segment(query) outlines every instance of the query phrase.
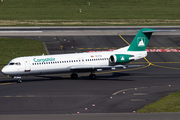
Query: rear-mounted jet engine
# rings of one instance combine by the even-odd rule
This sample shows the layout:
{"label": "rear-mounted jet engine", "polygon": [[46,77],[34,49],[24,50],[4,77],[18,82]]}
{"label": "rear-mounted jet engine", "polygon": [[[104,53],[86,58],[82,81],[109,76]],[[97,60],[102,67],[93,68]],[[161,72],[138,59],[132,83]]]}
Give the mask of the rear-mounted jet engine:
{"label": "rear-mounted jet engine", "polygon": [[115,55],[111,55],[109,61],[110,59],[110,62],[114,64],[125,63],[129,62],[134,60],[134,55],[120,54],[113,54]]}

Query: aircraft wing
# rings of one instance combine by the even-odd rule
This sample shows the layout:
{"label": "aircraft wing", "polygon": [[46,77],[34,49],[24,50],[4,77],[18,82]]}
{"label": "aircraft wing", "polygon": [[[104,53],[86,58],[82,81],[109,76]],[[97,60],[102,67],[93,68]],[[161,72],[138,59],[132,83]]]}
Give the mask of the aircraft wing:
{"label": "aircraft wing", "polygon": [[145,65],[122,65],[108,66],[99,66],[85,65],[75,65],[77,66],[73,66],[69,67],[70,70],[76,72],[84,72],[95,71],[99,71],[111,69],[113,70],[117,68],[123,68],[124,69],[130,67],[142,67]]}

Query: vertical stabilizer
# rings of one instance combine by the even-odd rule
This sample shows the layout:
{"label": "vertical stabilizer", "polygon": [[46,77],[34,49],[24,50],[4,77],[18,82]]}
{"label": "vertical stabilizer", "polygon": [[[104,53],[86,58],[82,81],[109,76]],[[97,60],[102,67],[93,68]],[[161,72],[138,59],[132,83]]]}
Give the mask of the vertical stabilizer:
{"label": "vertical stabilizer", "polygon": [[152,33],[156,31],[155,29],[147,28],[143,28],[145,29],[141,29],[137,34],[130,45],[127,51],[145,51],[146,48],[148,44],[150,38],[152,34]]}

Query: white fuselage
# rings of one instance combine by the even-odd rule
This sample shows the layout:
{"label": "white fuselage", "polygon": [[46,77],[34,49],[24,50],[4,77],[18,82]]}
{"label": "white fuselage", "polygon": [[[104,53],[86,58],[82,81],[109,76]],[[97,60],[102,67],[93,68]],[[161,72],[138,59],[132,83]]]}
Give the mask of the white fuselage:
{"label": "white fuselage", "polygon": [[81,67],[82,65],[82,68],[86,66],[95,66],[93,67],[100,66],[109,66],[118,65],[116,64],[111,64],[109,60],[110,56],[114,54],[125,54],[134,55],[133,60],[137,60],[147,56],[147,52],[145,51],[129,51],[118,49],[119,50],[103,52],[82,53],[65,54],[51,55],[35,56],[23,57],[19,57],[12,60],[11,60],[9,64],[5,66],[2,70],[2,73],[7,75],[14,76],[32,75],[39,74],[46,74],[57,73],[68,72],[72,72],[70,68],[74,66],[78,66]]}

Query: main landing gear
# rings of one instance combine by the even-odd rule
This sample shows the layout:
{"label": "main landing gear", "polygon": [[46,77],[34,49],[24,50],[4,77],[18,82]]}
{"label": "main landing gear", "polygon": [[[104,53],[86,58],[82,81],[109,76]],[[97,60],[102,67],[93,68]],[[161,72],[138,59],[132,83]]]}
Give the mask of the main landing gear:
{"label": "main landing gear", "polygon": [[[91,72],[90,76],[89,74],[89,79],[95,80],[96,79],[96,75]],[[77,79],[78,78],[78,74],[76,73],[72,73],[71,75],[71,79]]]}
{"label": "main landing gear", "polygon": [[96,79],[96,75],[91,73],[89,76],[89,79],[95,80]]}
{"label": "main landing gear", "polygon": [[71,75],[71,79],[77,79],[78,77],[79,76],[75,73],[72,73]]}

